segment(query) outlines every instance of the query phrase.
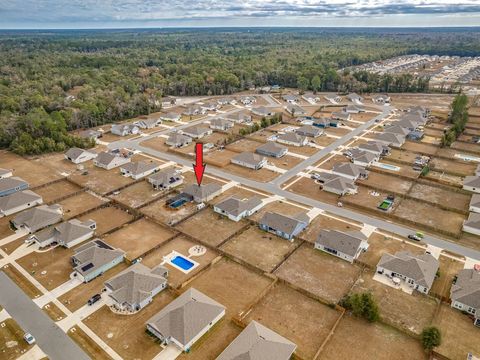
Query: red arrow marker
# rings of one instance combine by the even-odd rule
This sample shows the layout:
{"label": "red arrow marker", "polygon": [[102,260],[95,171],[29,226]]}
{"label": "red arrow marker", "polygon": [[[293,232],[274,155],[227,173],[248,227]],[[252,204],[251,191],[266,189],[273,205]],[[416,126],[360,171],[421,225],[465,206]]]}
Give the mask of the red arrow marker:
{"label": "red arrow marker", "polygon": [[196,143],[195,146],[195,164],[193,164],[193,167],[198,185],[200,186],[202,181],[206,165],[203,162],[203,143]]}

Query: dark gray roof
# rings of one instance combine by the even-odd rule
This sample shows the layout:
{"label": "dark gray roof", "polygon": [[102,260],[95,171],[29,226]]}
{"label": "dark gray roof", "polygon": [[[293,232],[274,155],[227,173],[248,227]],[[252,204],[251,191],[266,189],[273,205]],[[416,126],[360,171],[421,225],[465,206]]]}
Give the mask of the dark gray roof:
{"label": "dark gray roof", "polygon": [[149,176],[148,179],[151,183],[159,184],[163,184],[168,183],[171,178],[174,177],[181,176],[178,170],[177,170],[173,167],[172,167],[160,171],[156,173]]}
{"label": "dark gray roof", "polygon": [[7,177],[9,178],[0,179],[0,192],[22,186],[27,185],[28,188],[28,183],[22,179],[18,177]]}
{"label": "dark gray roof", "polygon": [[463,269],[458,273],[456,282],[452,285],[451,290],[450,296],[453,301],[457,301],[463,304],[471,307],[480,311],[480,272],[473,269]]}
{"label": "dark gray roof", "polygon": [[463,184],[467,186],[474,187],[480,187],[480,177],[478,176],[466,176],[464,179]]}
{"label": "dark gray roof", "polygon": [[403,275],[414,280],[418,284],[430,288],[435,278],[435,276],[439,266],[439,261],[430,254],[414,255],[407,251],[401,251],[393,255],[386,253],[382,256],[377,266],[378,266]]}
{"label": "dark gray roof", "polygon": [[73,160],[77,159],[79,157],[85,153],[91,154],[95,154],[94,152],[79,148],[75,147],[73,147],[68,150],[65,155],[69,158]]}
{"label": "dark gray roof", "polygon": [[250,323],[233,341],[220,355],[216,360],[289,360],[296,348],[295,344],[275,332],[255,321],[251,321]]}
{"label": "dark gray roof", "polygon": [[199,186],[196,184],[192,184],[187,186],[183,189],[183,193],[190,195],[195,198],[201,199],[205,199],[213,194],[220,192],[222,188],[221,186],[215,183],[209,183],[211,184],[207,184]]}
{"label": "dark gray roof", "polygon": [[40,200],[43,200],[41,196],[29,190],[23,190],[25,191],[16,192],[7,196],[0,197],[0,211],[7,211],[18,207],[24,205]]}
{"label": "dark gray roof", "polygon": [[337,173],[356,177],[367,173],[367,171],[361,166],[348,162],[342,162],[344,163],[339,163],[334,165],[332,171]]}
{"label": "dark gray roof", "polygon": [[137,175],[142,174],[146,172],[155,170],[155,169],[159,168],[159,165],[155,163],[151,162],[131,162],[121,166],[121,169],[124,169],[134,175]]}
{"label": "dark gray roof", "polygon": [[362,243],[365,239],[360,237],[355,233],[345,233],[340,231],[334,230],[330,230],[322,229],[319,234],[317,238],[316,243],[324,246],[330,249],[333,249],[348,255],[354,257],[358,251]]}
{"label": "dark gray roof", "polygon": [[214,206],[218,208],[229,214],[234,215],[232,216],[237,216],[243,213],[243,212],[251,210],[262,204],[262,200],[255,196],[247,200],[242,200],[232,196],[222,201]]}
{"label": "dark gray roof", "polygon": [[233,157],[232,159],[238,161],[246,163],[253,165],[257,165],[264,161],[266,159],[265,158],[259,155],[249,152],[243,152]]}
{"label": "dark gray roof", "polygon": [[93,272],[125,254],[121,249],[115,249],[105,246],[101,246],[97,241],[102,242],[98,239],[88,243],[77,249],[72,257],[78,265],[74,269],[84,276]]}
{"label": "dark gray roof", "polygon": [[299,224],[304,223],[306,226],[309,222],[308,217],[306,219],[304,213],[298,215],[294,217],[291,217],[277,213],[270,212],[266,212],[261,219],[259,223],[269,227],[287,234],[292,234]]}
{"label": "dark gray roof", "polygon": [[54,224],[58,222],[62,219],[62,209],[60,205],[56,204],[54,205],[42,205],[32,209],[26,210],[16,216],[13,220],[14,223],[20,226],[26,226],[33,232],[34,232],[44,227]]}
{"label": "dark gray roof", "polygon": [[196,337],[200,332],[225,311],[225,307],[194,288],[190,288],[177,298],[165,307],[148,321],[148,325],[167,338],[172,337],[181,344],[186,345]]}
{"label": "dark gray roof", "polygon": [[260,146],[256,149],[256,152],[262,154],[268,153],[269,154],[275,154],[279,155],[283,153],[286,153],[288,148],[282,145],[270,141]]}

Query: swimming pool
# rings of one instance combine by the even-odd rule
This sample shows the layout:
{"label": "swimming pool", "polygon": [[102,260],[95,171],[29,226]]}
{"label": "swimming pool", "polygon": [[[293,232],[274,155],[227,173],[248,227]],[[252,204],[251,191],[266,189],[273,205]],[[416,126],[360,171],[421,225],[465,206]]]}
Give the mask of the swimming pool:
{"label": "swimming pool", "polygon": [[395,171],[399,171],[400,169],[400,167],[384,163],[374,163],[373,166],[374,166],[388,170]]}
{"label": "swimming pool", "polygon": [[478,157],[468,155],[464,154],[455,154],[454,157],[459,158],[465,161],[469,161],[480,162],[480,158]]}
{"label": "swimming pool", "polygon": [[187,201],[187,199],[182,198],[180,199],[179,199],[169,204],[170,207],[176,209],[174,208],[178,208],[185,204]]}
{"label": "swimming pool", "polygon": [[171,259],[171,262],[176,265],[182,269],[186,271],[190,270],[195,264],[182,256],[178,255]]}

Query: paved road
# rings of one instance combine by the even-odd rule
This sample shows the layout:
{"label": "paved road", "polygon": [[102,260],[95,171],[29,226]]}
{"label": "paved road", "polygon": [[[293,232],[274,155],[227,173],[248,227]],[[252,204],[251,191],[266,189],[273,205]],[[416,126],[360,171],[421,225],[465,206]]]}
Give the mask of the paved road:
{"label": "paved road", "polygon": [[2,271],[0,271],[0,303],[21,327],[27,332],[31,333],[35,338],[37,343],[46,355],[52,360],[88,360],[90,359],[77,344],[66,335],[37,305]]}

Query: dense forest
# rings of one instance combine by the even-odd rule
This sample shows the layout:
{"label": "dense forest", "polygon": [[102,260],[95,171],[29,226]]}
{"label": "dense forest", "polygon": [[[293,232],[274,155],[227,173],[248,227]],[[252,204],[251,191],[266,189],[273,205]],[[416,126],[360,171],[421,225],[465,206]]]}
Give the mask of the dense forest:
{"label": "dense forest", "polygon": [[157,111],[160,107],[158,99],[166,95],[213,95],[228,94],[255,86],[278,85],[316,91],[399,92],[419,92],[428,90],[428,79],[416,79],[410,75],[382,76],[365,73],[337,72],[340,68],[404,54],[480,55],[480,38],[478,30],[459,29],[447,30],[414,30],[276,29],[212,29],[147,30],[0,32],[0,147],[8,147],[21,154],[35,154],[50,151],[59,151],[73,144],[84,146],[90,145],[67,134],[68,130],[90,127]]}

